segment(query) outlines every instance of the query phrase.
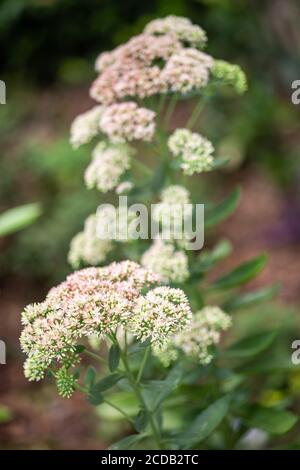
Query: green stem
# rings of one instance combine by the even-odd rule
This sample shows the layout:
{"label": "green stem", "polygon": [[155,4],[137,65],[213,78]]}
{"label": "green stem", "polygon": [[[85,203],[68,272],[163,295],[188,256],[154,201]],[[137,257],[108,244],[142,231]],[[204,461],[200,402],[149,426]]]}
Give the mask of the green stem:
{"label": "green stem", "polygon": [[147,407],[144,399],[138,385],[137,384],[129,367],[126,357],[125,358],[122,352],[121,354],[122,362],[123,362],[125,369],[127,373],[128,379],[136,396],[145,410],[147,414],[153,435],[154,438],[159,449],[161,449],[160,436],[151,412]]}
{"label": "green stem", "polygon": [[150,350],[150,346],[147,346],[146,350],[141,363],[139,371],[137,376],[136,383],[138,384],[140,381],[142,377],[147,360],[149,356]]}
{"label": "green stem", "polygon": [[91,357],[97,360],[103,364],[107,365],[107,364],[106,360],[97,354],[93,352],[86,349],[85,348],[84,353],[85,353]]}
{"label": "green stem", "polygon": [[206,101],[204,97],[203,99],[198,102],[194,108],[189,119],[188,120],[186,124],[186,128],[192,130],[194,125],[199,117],[199,116],[203,109],[206,103]]}
{"label": "green stem", "polygon": [[146,176],[152,176],[152,170],[143,163],[136,159],[133,159],[133,163],[134,167]]}
{"label": "green stem", "polygon": [[132,388],[136,396],[142,407],[146,412],[148,417],[150,426],[153,434],[153,436],[159,449],[161,449],[160,437],[160,433],[157,429],[156,424],[153,418],[151,411],[148,409],[142,394],[140,390],[139,385],[136,381],[134,376],[131,370],[127,360],[127,338],[125,333],[125,347],[123,351],[120,346],[117,339],[115,334],[111,333],[110,337],[113,342],[119,346],[120,352],[120,356],[125,369],[125,373]]}
{"label": "green stem", "polygon": [[104,399],[104,402],[108,405],[115,409],[116,410],[121,414],[133,425],[134,425],[134,420],[124,411],[118,406],[109,401],[110,400]]}
{"label": "green stem", "polygon": [[[119,407],[111,402],[105,398],[104,397],[103,402],[110,406],[116,410],[121,414],[133,425],[134,425],[134,422],[132,418],[124,411]],[[88,389],[77,383],[75,384],[75,388],[85,394],[88,394]]]}
{"label": "green stem", "polygon": [[170,123],[171,118],[175,109],[176,104],[177,102],[177,98],[175,94],[174,93],[170,100],[170,102],[167,109],[165,119],[165,126],[167,130]]}

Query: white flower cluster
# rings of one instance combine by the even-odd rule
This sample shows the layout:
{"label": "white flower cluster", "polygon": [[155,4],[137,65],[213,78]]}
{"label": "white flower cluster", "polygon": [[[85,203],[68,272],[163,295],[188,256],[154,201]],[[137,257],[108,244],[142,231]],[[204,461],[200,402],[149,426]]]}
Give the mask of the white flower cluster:
{"label": "white flower cluster", "polygon": [[181,350],[185,355],[202,364],[209,364],[213,358],[213,348],[220,342],[221,332],[226,330],[231,326],[232,321],[229,315],[224,312],[217,306],[206,306],[201,310],[194,314],[192,322],[188,325],[186,329],[173,336],[169,343],[165,343],[163,347],[154,349],[156,354],[164,365],[168,366],[172,361],[177,359]]}
{"label": "white flower cluster", "polygon": [[74,120],[71,126],[71,133],[70,142],[74,148],[78,148],[80,145],[88,143],[89,141],[99,133],[100,129],[99,130],[100,117],[103,111],[103,106],[96,106],[88,111],[77,116]]}
{"label": "white flower cluster", "polygon": [[163,344],[169,337],[187,326],[191,318],[191,312],[187,298],[181,290],[167,287],[158,287],[143,295],[143,291],[159,281],[158,276],[142,268],[134,262],[125,261],[120,263],[115,263],[103,268],[87,268],[69,275],[66,280],[56,287],[51,289],[44,302],[27,306],[21,316],[24,329],[20,338],[22,349],[28,357],[24,365],[25,375],[30,380],[42,380],[49,366],[56,377],[60,393],[64,396],[70,396],[74,389],[74,377],[70,376],[69,371],[79,360],[76,343],[84,337],[102,337],[120,328],[127,328],[141,340],[151,339],[152,344]]}
{"label": "white flower cluster", "polygon": [[102,141],[97,144],[94,150],[92,156],[93,157],[92,161],[86,170],[84,176],[86,184],[89,189],[95,188],[104,193],[118,186],[120,179],[124,172],[130,168],[131,161],[131,157],[134,153],[134,149],[126,144],[113,144]]}
{"label": "white flower cluster", "polygon": [[88,216],[85,222],[83,231],[78,233],[71,241],[68,257],[68,261],[74,268],[78,268],[82,264],[95,266],[104,262],[108,254],[113,248],[111,240],[105,239],[100,239],[97,234],[97,218],[95,214]]}
{"label": "white flower cluster", "polygon": [[176,251],[173,245],[160,239],[156,239],[149,249],[142,255],[141,264],[148,269],[158,274],[162,280],[162,282],[169,283],[167,282],[181,283],[186,281],[189,277],[188,260],[185,252],[180,250]]}
{"label": "white flower cluster", "polygon": [[97,210],[98,236],[103,239],[107,239],[123,243],[130,242],[134,239],[135,227],[138,220],[136,212],[124,206],[120,206],[117,208],[111,205],[104,205]]}
{"label": "white flower cluster", "polygon": [[122,103],[109,105],[102,114],[100,121],[100,128],[113,142],[122,142],[136,140],[141,140],[150,141],[153,137],[155,130],[155,112],[148,109],[139,107],[135,102],[126,102]]}
{"label": "white flower cluster", "polygon": [[161,195],[161,199],[162,203],[169,204],[178,204],[182,205],[191,203],[190,202],[190,193],[184,186],[178,185],[170,185],[162,190]]}
{"label": "white flower cluster", "polygon": [[211,170],[213,166],[214,158],[213,159],[214,147],[210,141],[198,133],[194,133],[187,129],[178,129],[168,138],[168,147],[174,157],[179,157],[181,167],[184,173],[188,175],[193,175],[193,174]]}
{"label": "white flower cluster", "polygon": [[136,314],[132,323],[132,333],[142,341],[150,340],[155,349],[163,346],[173,334],[185,329],[189,324],[192,317],[192,313],[190,309],[188,299],[182,290],[168,287],[157,287],[147,293],[145,297],[140,297],[136,306]]}
{"label": "white flower cluster", "polygon": [[184,17],[180,17],[172,15],[170,15],[164,18],[155,19],[147,24],[144,30],[147,33],[154,35],[159,35],[168,34],[173,35],[185,44],[189,44],[193,47],[202,48],[205,44],[207,39],[205,31],[201,27],[197,25],[192,24],[190,20]]}

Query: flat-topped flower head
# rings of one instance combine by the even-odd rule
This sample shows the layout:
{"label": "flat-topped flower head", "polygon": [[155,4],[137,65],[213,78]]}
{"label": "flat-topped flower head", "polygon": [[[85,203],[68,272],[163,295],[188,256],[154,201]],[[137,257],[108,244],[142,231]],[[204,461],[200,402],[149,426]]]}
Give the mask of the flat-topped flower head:
{"label": "flat-topped flower head", "polygon": [[189,276],[188,263],[187,256],[184,251],[179,250],[177,251],[172,244],[165,242],[158,238],[143,255],[141,259],[142,265],[148,269],[159,274],[159,275],[164,283],[170,282],[181,283],[187,280]]}
{"label": "flat-topped flower head", "polygon": [[161,76],[161,68],[172,54],[181,49],[181,45],[174,35],[155,37],[145,33],[134,37],[124,44],[110,52],[101,54],[97,59],[96,64],[96,69],[101,73],[93,84],[90,92],[92,97],[97,101],[104,104],[109,104],[130,97],[137,97],[141,99],[150,96],[167,91],[166,85]]}
{"label": "flat-topped flower head", "polygon": [[136,305],[136,314],[132,323],[132,332],[142,341],[150,340],[152,345],[156,348],[162,347],[175,333],[185,329],[189,324],[192,318],[192,314],[187,297],[181,289],[170,288],[171,287],[158,287],[148,292],[145,297],[140,297]]}
{"label": "flat-topped flower head", "polygon": [[206,33],[200,26],[193,24],[188,18],[171,15],[164,18],[155,19],[147,24],[144,30],[145,32],[150,34],[157,35],[171,34],[178,38],[183,44],[187,44],[193,47],[199,48],[203,48],[207,40]]}
{"label": "flat-topped flower head", "polygon": [[100,129],[114,142],[121,142],[137,140],[151,141],[155,131],[155,112],[139,106],[133,102],[123,102],[125,103],[114,104],[106,108],[101,117],[100,122]]}
{"label": "flat-topped flower head", "polygon": [[88,111],[77,116],[74,120],[71,126],[71,134],[70,141],[73,147],[77,148],[81,145],[87,143],[100,132],[99,125],[100,117],[102,113],[104,108],[101,106],[96,106]]}
{"label": "flat-topped flower head", "polygon": [[27,307],[22,315],[25,326],[20,339],[22,348],[28,357],[24,365],[25,375],[30,380],[41,380],[50,365],[55,367],[60,366],[67,369],[75,365],[78,360],[78,354],[76,354],[77,342],[81,337],[101,336],[127,324],[135,314],[136,304],[144,288],[148,288],[159,280],[158,276],[144,269],[136,263],[129,261],[114,263],[104,268],[87,268],[76,272],[68,276],[66,280],[56,287],[51,289],[44,302],[37,304],[31,309]]}
{"label": "flat-topped flower head", "polygon": [[123,175],[125,171],[129,169],[131,164],[131,158],[135,152],[134,149],[126,144],[109,144],[105,142],[99,142],[93,151],[92,160],[90,164],[87,168],[84,176],[86,185],[90,189],[95,188],[104,193],[115,188],[119,184],[121,176]]}
{"label": "flat-topped flower head", "polygon": [[103,72],[109,67],[116,64],[121,65],[129,60],[136,61],[136,64],[150,66],[157,60],[161,59],[166,61],[172,54],[181,48],[181,44],[174,33],[167,35],[156,37],[151,34],[145,32],[132,38],[127,42],[119,46],[110,52],[101,53],[96,60],[96,71]]}
{"label": "flat-topped flower head", "polygon": [[198,133],[194,133],[187,129],[178,129],[168,138],[168,147],[174,157],[179,157],[181,166],[185,174],[190,175],[207,171],[212,169],[214,160],[213,157],[214,147],[210,141]]}
{"label": "flat-topped flower head", "polygon": [[97,229],[97,218],[95,214],[91,214],[86,220],[84,226],[84,230],[73,237],[70,244],[70,248],[68,256],[68,261],[74,268],[78,268],[81,264],[88,265],[98,265],[104,262],[113,247],[112,243],[110,240],[98,238]]}

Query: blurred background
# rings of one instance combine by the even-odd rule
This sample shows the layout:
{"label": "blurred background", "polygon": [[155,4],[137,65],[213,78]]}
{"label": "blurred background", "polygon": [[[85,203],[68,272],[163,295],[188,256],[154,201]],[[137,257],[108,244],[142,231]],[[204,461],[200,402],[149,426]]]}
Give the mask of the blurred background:
{"label": "blurred background", "polygon": [[300,107],[291,103],[291,83],[300,77],[300,2],[296,0],[158,0],[150,2],[111,0],[0,0],[0,32],[1,52],[0,79],[5,81],[7,89],[6,104],[0,106],[0,213],[22,204],[39,203],[39,207],[30,205],[32,224],[22,230],[4,230],[0,240],[0,338],[7,344],[7,365],[0,365],[0,448],[43,448],[47,449],[104,448],[115,431],[106,424],[104,431],[85,400],[75,394],[71,401],[57,398],[56,390],[48,383],[30,385],[23,377],[22,364],[23,360],[18,341],[21,328],[20,312],[26,303],[42,300],[49,287],[58,282],[70,271],[66,258],[71,237],[82,228],[83,219],[99,205],[99,193],[87,190],[83,183],[83,171],[91,157],[87,148],[72,151],[68,139],[70,123],[75,116],[93,105],[88,93],[89,86],[94,77],[94,61],[99,52],[110,49],[141,31],[148,20],[169,14],[185,16],[202,26],[208,33],[208,54],[242,65],[248,77],[250,90],[242,97],[216,98],[200,126],[222,153],[231,155],[230,165],[220,173],[199,178],[199,186],[213,199],[228,193],[237,185],[242,187],[242,200],[237,211],[212,237],[227,237],[234,245],[234,255],[219,268],[225,270],[262,251],[269,252],[269,264],[261,276],[253,283],[256,287],[280,281],[281,289],[276,302],[259,314],[268,318],[293,318],[293,325],[297,325],[300,296]]}

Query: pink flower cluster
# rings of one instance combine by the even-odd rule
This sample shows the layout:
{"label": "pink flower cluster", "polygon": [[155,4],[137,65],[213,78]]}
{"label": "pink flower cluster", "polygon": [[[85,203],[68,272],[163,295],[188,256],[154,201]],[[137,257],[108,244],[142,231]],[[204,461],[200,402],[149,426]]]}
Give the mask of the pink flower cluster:
{"label": "pink flower cluster", "polygon": [[53,361],[60,361],[63,366],[72,365],[75,361],[75,352],[78,339],[85,336],[101,336],[115,330],[118,326],[126,324],[133,312],[136,300],[140,295],[142,289],[158,281],[158,276],[142,268],[136,263],[129,261],[115,263],[103,268],[87,268],[69,275],[65,281],[50,290],[44,302],[27,306],[22,315],[22,321],[25,327],[21,336],[21,345],[23,350],[28,356],[25,366],[25,375],[31,380],[38,380],[43,378],[45,371]]}
{"label": "pink flower cluster", "polygon": [[145,108],[140,107],[134,102],[124,102],[122,103],[116,103],[107,107],[100,118],[100,129],[114,142],[121,142],[139,140],[150,141],[152,138],[155,131],[155,112]]}
{"label": "pink flower cluster", "polygon": [[[197,89],[206,85],[210,68],[214,62],[211,57],[194,48],[205,42],[205,34],[201,28],[192,24],[188,19],[177,17],[169,17],[146,25],[145,32],[131,39],[126,43],[109,52],[102,53],[96,60],[96,69],[100,74],[91,87],[91,96],[98,102],[106,105],[130,97],[143,98],[157,94],[172,91],[183,93],[192,89]],[[186,44],[191,46],[186,48]],[[188,88],[186,84],[188,79]]]}
{"label": "pink flower cluster", "polygon": [[91,89],[91,97],[104,104],[109,104],[127,97],[131,97],[136,96],[142,99],[148,96],[167,91],[167,86],[161,76],[161,72],[160,67],[155,63],[161,61],[166,61],[170,56],[181,48],[180,42],[175,37],[166,35],[157,37],[144,33],[133,38],[125,44],[120,46],[111,52],[101,54],[96,61],[96,68],[100,73],[99,77],[94,82]]}

